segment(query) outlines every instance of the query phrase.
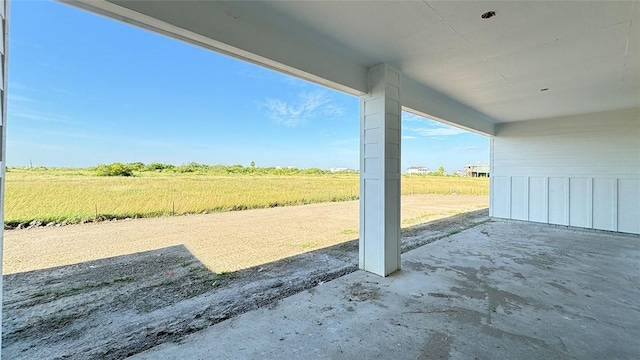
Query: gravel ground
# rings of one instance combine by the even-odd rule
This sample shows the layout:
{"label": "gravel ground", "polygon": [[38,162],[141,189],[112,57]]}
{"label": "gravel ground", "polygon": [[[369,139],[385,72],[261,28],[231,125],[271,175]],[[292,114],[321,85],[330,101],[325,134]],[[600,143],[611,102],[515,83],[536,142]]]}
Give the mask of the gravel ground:
{"label": "gravel ground", "polygon": [[[7,231],[4,262],[9,274],[4,275],[2,355],[12,359],[121,359],[168,341],[178,341],[186,335],[244,312],[264,306],[274,306],[278,300],[356,270],[358,253],[357,235],[357,202],[348,202],[170,218],[136,220],[55,228]],[[415,195],[403,198],[403,217],[409,222],[426,221],[486,204],[486,197]],[[487,210],[479,210],[403,229],[403,251],[423,245],[487,220]]]}

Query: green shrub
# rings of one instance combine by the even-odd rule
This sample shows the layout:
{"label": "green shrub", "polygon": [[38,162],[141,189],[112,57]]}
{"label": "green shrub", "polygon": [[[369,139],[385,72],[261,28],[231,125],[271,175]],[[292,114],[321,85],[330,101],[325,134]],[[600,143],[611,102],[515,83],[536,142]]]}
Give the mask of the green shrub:
{"label": "green shrub", "polygon": [[157,162],[153,162],[145,166],[143,170],[141,171],[158,171],[171,170],[175,169],[175,166],[170,164],[165,164]]}
{"label": "green shrub", "polygon": [[134,163],[129,163],[125,165],[128,168],[133,171],[143,171],[145,168],[145,164],[141,162],[132,162]]}
{"label": "green shrub", "polygon": [[98,166],[95,171],[97,176],[133,176],[133,170],[125,164],[119,163],[114,163],[109,165],[103,164]]}

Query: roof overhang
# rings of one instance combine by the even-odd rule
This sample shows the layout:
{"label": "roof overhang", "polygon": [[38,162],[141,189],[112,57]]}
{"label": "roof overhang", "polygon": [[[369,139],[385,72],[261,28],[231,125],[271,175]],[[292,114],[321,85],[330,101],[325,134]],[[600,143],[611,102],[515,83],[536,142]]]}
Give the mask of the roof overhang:
{"label": "roof overhang", "polygon": [[[66,3],[100,14],[357,96],[367,93],[367,68],[385,62],[403,72],[401,101],[405,110],[483,134],[493,135],[497,123],[529,120],[640,107],[640,5],[636,1],[568,2],[508,1],[502,2],[412,1],[201,1],[61,0]],[[487,11],[495,11],[496,15],[488,20],[480,16]]]}

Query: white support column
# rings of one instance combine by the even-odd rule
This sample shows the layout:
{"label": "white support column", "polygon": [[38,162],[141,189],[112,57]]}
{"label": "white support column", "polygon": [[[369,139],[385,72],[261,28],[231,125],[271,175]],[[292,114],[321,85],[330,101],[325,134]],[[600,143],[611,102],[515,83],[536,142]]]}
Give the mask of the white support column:
{"label": "white support column", "polygon": [[400,269],[400,169],[401,117],[400,86],[401,73],[384,63],[368,69],[368,81],[369,93],[361,98],[360,123],[360,217],[359,268],[382,276],[388,275]]}
{"label": "white support column", "polygon": [[[0,219],[4,230],[4,202],[6,166],[6,121],[7,99],[7,91],[8,49],[8,1],[4,0],[0,0]],[[4,231],[0,229],[0,270],[2,270],[2,258],[3,238]],[[2,290],[3,286],[2,279],[0,275],[0,309],[1,307],[3,295]],[[0,323],[2,319],[1,310],[0,312]],[[1,348],[1,338],[0,340],[0,350]]]}

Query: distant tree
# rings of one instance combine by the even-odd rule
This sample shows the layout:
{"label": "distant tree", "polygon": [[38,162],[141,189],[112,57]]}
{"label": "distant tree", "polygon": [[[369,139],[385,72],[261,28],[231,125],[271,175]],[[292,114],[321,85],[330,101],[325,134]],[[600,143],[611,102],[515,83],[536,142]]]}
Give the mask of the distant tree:
{"label": "distant tree", "polygon": [[158,162],[154,162],[147,165],[146,165],[145,169],[148,171],[161,171],[168,167],[167,166],[167,165]]}
{"label": "distant tree", "polygon": [[446,172],[445,168],[442,166],[440,166],[437,171],[429,172],[428,175],[431,176],[445,176]]}
{"label": "distant tree", "polygon": [[181,165],[176,168],[177,172],[182,173],[189,173],[200,172],[198,173],[206,172],[209,168],[208,166],[204,164],[200,164],[196,162],[190,162],[190,163],[183,165]]}
{"label": "distant tree", "polygon": [[145,164],[141,162],[135,162],[131,163],[125,164],[126,167],[132,170],[137,171],[143,171],[145,168]]}
{"label": "distant tree", "polygon": [[95,170],[97,176],[133,176],[132,169],[126,165],[121,163],[115,163],[107,165],[99,165]]}

